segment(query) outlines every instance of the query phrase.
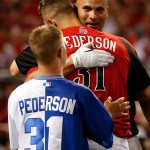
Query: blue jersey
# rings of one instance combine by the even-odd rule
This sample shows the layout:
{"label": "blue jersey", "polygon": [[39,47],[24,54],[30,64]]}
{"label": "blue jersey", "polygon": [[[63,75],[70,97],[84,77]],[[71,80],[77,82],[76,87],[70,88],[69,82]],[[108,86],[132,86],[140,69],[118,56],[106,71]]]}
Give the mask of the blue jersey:
{"label": "blue jersey", "polygon": [[89,89],[84,86],[65,79],[61,76],[37,76],[36,78],[28,82],[21,85],[13,91],[9,99],[8,105],[9,125],[10,147],[11,149],[32,150],[89,150],[87,139],[87,137],[107,148],[111,147],[113,142],[112,136],[113,128],[113,122],[111,118],[106,110],[103,105]]}

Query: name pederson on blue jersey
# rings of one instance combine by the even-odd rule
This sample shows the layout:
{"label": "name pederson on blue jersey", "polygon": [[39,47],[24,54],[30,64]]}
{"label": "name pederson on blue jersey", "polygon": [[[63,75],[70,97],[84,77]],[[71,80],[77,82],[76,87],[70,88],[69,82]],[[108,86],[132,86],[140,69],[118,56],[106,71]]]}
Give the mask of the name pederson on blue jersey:
{"label": "name pederson on blue jersey", "polygon": [[112,136],[113,128],[113,122],[111,118],[106,110],[103,105],[89,89],[82,85],[73,82],[66,79],[62,76],[37,76],[36,78],[28,82],[21,85],[14,90],[9,98],[8,107],[8,114],[10,145],[10,149],[33,150],[87,150],[89,149],[87,141],[87,137],[107,148],[111,147],[113,142]]}

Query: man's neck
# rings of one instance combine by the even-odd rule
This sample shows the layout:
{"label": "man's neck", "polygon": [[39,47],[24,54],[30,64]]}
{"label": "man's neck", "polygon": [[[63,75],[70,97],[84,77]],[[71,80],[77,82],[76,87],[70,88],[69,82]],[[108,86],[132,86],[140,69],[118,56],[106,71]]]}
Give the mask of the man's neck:
{"label": "man's neck", "polygon": [[59,66],[56,67],[56,65],[44,66],[46,65],[39,65],[38,68],[37,75],[47,76],[52,75],[63,75],[63,68]]}
{"label": "man's neck", "polygon": [[62,29],[75,26],[82,26],[82,25],[79,20],[76,16],[77,15],[73,14],[71,15],[65,16],[61,19],[58,19],[58,21],[56,21],[57,26],[61,29]]}

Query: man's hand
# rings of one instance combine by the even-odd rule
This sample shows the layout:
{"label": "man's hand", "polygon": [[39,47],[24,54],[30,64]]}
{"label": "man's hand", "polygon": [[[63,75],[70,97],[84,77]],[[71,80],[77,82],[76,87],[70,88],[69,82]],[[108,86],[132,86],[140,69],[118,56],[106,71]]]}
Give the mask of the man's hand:
{"label": "man's hand", "polygon": [[123,102],[124,101],[124,97],[122,97],[112,102],[112,99],[109,95],[108,99],[104,102],[105,109],[106,108],[110,115],[113,119],[120,117],[128,116],[128,113],[124,112],[129,109],[130,109],[130,105],[129,104],[131,103],[127,102],[129,101]]}
{"label": "man's hand", "polygon": [[75,53],[71,55],[75,68],[85,68],[98,67],[102,67],[107,66],[110,64],[108,63],[113,63],[114,58],[115,57],[110,54],[110,53],[103,50],[100,50],[94,49],[93,43],[87,43],[83,45],[75,52]]}

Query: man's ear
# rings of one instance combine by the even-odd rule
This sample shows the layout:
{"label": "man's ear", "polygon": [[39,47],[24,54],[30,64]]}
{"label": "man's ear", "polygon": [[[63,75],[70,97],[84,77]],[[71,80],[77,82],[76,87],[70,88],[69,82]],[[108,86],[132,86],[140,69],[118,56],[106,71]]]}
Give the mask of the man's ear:
{"label": "man's ear", "polygon": [[76,2],[74,3],[73,4],[73,8],[77,8],[77,6]]}
{"label": "man's ear", "polygon": [[62,49],[61,47],[58,51],[58,57],[61,58],[62,58]]}
{"label": "man's ear", "polygon": [[48,22],[52,25],[57,26],[55,20],[56,19],[48,19]]}

